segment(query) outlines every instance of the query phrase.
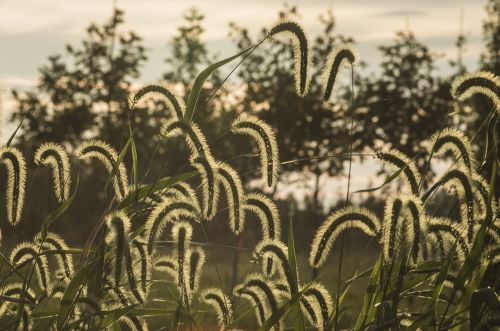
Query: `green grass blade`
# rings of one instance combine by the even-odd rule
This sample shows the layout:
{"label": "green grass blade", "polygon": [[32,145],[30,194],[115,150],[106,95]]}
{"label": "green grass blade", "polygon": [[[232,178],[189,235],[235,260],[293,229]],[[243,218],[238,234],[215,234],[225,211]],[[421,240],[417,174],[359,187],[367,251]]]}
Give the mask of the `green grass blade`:
{"label": "green grass blade", "polygon": [[126,315],[134,309],[137,305],[138,304],[133,304],[135,305],[131,305],[124,307],[105,312],[105,316],[101,321],[98,328],[96,328],[96,330],[100,330],[105,329],[113,324],[121,318],[121,317]]}
{"label": "green grass blade", "polygon": [[248,48],[237,54],[230,57],[224,59],[211,65],[199,73],[194,83],[191,91],[189,95],[186,107],[186,111],[184,116],[184,120],[189,123],[191,122],[198,105],[198,101],[203,85],[205,81],[210,75],[213,72],[220,67],[243,55],[252,50],[255,47],[253,46]]}
{"label": "green grass blade", "polygon": [[130,192],[125,198],[125,199],[118,204],[117,209],[122,209],[128,206],[137,200],[142,199],[154,192],[160,190],[164,189],[173,185],[179,182],[181,182],[193,177],[199,173],[195,171],[191,171],[176,176],[164,178],[156,182],[142,187],[134,191]]}
{"label": "green grass blade", "polygon": [[[294,239],[293,224],[292,217],[289,217],[288,245],[288,255],[292,277],[291,277],[293,284],[291,284],[291,292],[292,296],[298,293],[299,289],[298,283],[297,268],[297,264],[295,246]],[[302,313],[300,305],[300,301],[297,301],[293,308],[294,314],[294,330],[304,331],[305,329],[304,319]]]}
{"label": "green grass blade", "polygon": [[45,218],[42,224],[41,233],[41,237],[42,241],[45,241],[47,236],[49,226],[58,218],[62,215],[73,202],[76,196],[78,188],[79,182],[79,176],[77,176],[77,178],[74,192],[70,198],[62,203],[59,207]]}
{"label": "green grass blade", "polygon": [[372,271],[370,278],[363,301],[363,307],[361,312],[359,316],[356,323],[355,330],[360,330],[364,328],[367,322],[369,322],[369,316],[372,309],[374,305],[374,301],[380,289],[378,286],[378,281],[380,274],[382,266],[383,261],[383,257],[381,253]]}
{"label": "green grass blade", "polygon": [[131,127],[129,126],[130,137],[131,141],[131,145],[132,163],[132,183],[135,187],[137,184],[137,160],[138,162],[137,150],[133,133]]}
{"label": "green grass blade", "polygon": [[58,311],[57,326],[57,330],[62,330],[73,308],[75,300],[79,294],[81,288],[91,273],[95,265],[94,262],[86,265],[76,272],[65,290],[62,298],[60,304]]}
{"label": "green grass blade", "polygon": [[114,165],[112,170],[106,179],[105,183],[104,190],[106,190],[108,186],[117,174],[119,166],[123,160],[127,152],[133,138],[130,136],[126,144],[122,149]]}

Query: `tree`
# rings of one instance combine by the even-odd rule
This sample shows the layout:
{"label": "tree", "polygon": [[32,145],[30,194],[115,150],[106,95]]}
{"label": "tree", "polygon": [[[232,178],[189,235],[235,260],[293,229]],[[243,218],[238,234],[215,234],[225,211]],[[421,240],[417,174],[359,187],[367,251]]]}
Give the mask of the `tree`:
{"label": "tree", "polygon": [[[383,59],[381,64],[382,70],[381,74],[372,78],[366,78],[358,103],[365,110],[356,112],[356,127],[361,129],[355,133],[356,138],[362,141],[361,145],[370,147],[377,150],[384,146],[395,148],[413,157],[423,150],[422,144],[435,132],[448,124],[448,117],[451,107],[451,100],[448,83],[433,76],[434,64],[433,55],[427,47],[419,42],[411,32],[398,32],[392,44],[380,47]],[[417,159],[417,165],[422,168],[425,162],[425,155],[421,154]]]}
{"label": "tree", "polygon": [[483,38],[486,46],[481,55],[480,64],[484,70],[488,70],[497,74],[500,73],[500,3],[495,0],[489,0],[485,8],[487,17],[483,23]]}
{"label": "tree", "polygon": [[200,40],[204,30],[202,24],[205,16],[195,7],[191,7],[184,15],[184,24],[177,28],[178,33],[172,39],[170,43],[171,50],[170,55],[166,60],[166,63],[169,64],[169,69],[162,77],[169,82],[179,82],[186,86],[194,81],[199,71],[213,62],[213,58],[210,57],[205,44]]}
{"label": "tree", "polygon": [[18,106],[12,117],[13,121],[23,121],[21,126],[22,134],[17,138],[23,147],[47,141],[54,141],[76,146],[82,139],[97,135],[113,143],[117,142],[126,123],[128,112],[128,97],[132,80],[138,78],[140,65],[146,60],[145,50],[141,43],[141,38],[133,32],[119,33],[118,28],[123,22],[123,12],[116,9],[110,21],[102,26],[92,24],[87,29],[87,36],[79,48],[67,45],[65,55],[56,55],[49,57],[49,62],[40,69],[40,80],[35,90],[26,93],[12,92]]}

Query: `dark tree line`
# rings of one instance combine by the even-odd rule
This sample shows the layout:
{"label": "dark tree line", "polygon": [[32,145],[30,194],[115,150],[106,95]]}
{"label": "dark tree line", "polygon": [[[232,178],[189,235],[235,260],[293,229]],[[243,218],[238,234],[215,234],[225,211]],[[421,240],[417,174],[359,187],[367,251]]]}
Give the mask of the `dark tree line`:
{"label": "dark tree line", "polygon": [[[289,42],[279,39],[268,40],[241,64],[237,72],[237,78],[221,86],[224,77],[219,73],[213,75],[202,93],[201,100],[208,100],[196,115],[195,121],[204,129],[218,159],[226,160],[250,152],[252,147],[246,139],[241,139],[227,132],[231,122],[241,112],[253,112],[276,128],[282,161],[315,158],[307,161],[290,162],[282,167],[282,179],[286,184],[294,173],[314,178],[313,195],[308,201],[308,208],[314,218],[323,212],[319,195],[321,188],[320,176],[345,174],[345,156],[330,157],[349,153],[351,141],[349,135],[350,121],[353,120],[353,150],[362,153],[368,148],[376,151],[383,145],[395,147],[414,158],[422,149],[422,142],[438,129],[452,123],[450,113],[453,108],[449,88],[452,77],[436,77],[433,53],[410,32],[398,32],[392,42],[379,48],[382,55],[382,73],[364,76],[357,66],[354,71],[354,96],[348,78],[332,101],[323,102],[319,76],[326,57],[333,47],[346,42],[354,43],[353,38],[336,33],[334,15],[328,11],[319,17],[323,31],[309,41],[312,52],[312,83],[310,92],[305,98],[298,98],[294,92],[292,47]],[[18,107],[10,120],[16,123],[23,122],[15,142],[26,154],[31,165],[34,149],[46,141],[60,142],[71,151],[83,140],[95,137],[106,140],[119,151],[125,143],[129,123],[133,128],[143,176],[149,168],[146,180],[178,172],[186,167],[187,155],[182,140],[163,142],[158,135],[161,124],[169,116],[162,101],[152,99],[131,110],[128,101],[133,82],[140,78],[141,67],[148,58],[142,38],[133,32],[123,32],[124,13],[117,9],[110,20],[102,25],[90,25],[82,42],[76,46],[68,45],[64,53],[50,57],[40,69],[39,83],[32,91],[24,92],[12,91]],[[177,84],[176,88],[187,93],[198,72],[216,60],[202,41],[204,15],[192,8],[184,16],[184,22],[170,42],[172,50],[168,56],[162,80]],[[103,168],[79,166],[76,161],[74,171],[82,176],[78,199],[91,201],[84,204],[74,204],[65,219],[84,218],[88,224],[81,224],[82,228],[89,228],[104,210],[76,205],[104,205],[105,194],[101,191],[107,176]],[[490,0],[486,8],[488,15],[483,26],[485,45],[480,61],[481,68],[500,73],[500,8],[497,2]],[[33,188],[28,193],[24,224],[41,221],[57,204],[42,190]],[[475,131],[491,106],[481,97],[472,101],[478,113],[461,113],[458,122],[471,132]],[[264,27],[256,39],[251,38],[246,28],[233,23],[230,27],[230,36],[238,49],[244,49],[260,41],[267,34]],[[245,179],[257,178],[258,160],[246,157],[232,161]],[[48,172],[30,167],[30,175],[36,175],[34,186],[41,188],[49,186]],[[294,19],[298,14],[297,7],[285,7],[278,16]],[[227,102],[235,89],[242,89],[245,93],[237,93],[236,101]],[[417,159],[420,167],[424,166],[425,154]],[[146,170],[146,163],[154,157],[155,161]],[[478,148],[484,148],[481,141],[476,144]]]}

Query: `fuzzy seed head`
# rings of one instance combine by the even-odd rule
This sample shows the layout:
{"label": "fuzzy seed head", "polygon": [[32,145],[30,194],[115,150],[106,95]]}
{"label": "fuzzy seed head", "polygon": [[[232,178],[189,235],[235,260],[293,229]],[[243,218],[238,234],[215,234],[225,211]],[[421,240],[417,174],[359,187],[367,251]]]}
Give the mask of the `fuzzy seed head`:
{"label": "fuzzy seed head", "polygon": [[209,288],[202,291],[200,295],[201,301],[207,304],[212,306],[216,313],[218,323],[221,331],[225,330],[232,324],[233,318],[233,313],[231,299],[218,288]]}
{"label": "fuzzy seed head", "polygon": [[345,68],[349,65],[353,65],[359,62],[359,56],[357,52],[352,45],[348,44],[343,44],[333,49],[328,56],[323,71],[323,84],[324,100],[327,101],[330,99],[331,95],[334,90],[336,80],[339,73]]}
{"label": "fuzzy seed head", "polygon": [[54,189],[56,197],[59,202],[66,201],[69,197],[69,193],[71,182],[70,162],[67,154],[64,148],[60,144],[54,143],[45,143],[39,147],[35,153],[34,162],[38,165],[43,164],[51,167]]}
{"label": "fuzzy seed head", "polygon": [[227,164],[222,162],[217,162],[217,181],[222,187],[224,189],[227,200],[227,204],[229,209],[230,227],[233,232],[237,235],[243,231],[244,223],[244,208],[243,210],[244,195],[243,186],[240,178],[236,170]]}
{"label": "fuzzy seed head", "polygon": [[236,134],[243,134],[248,135],[257,142],[261,166],[261,171],[264,179],[269,187],[274,187],[278,179],[279,165],[278,146],[275,133],[273,129],[270,125],[254,116],[241,116],[232,123],[232,132]]}
{"label": "fuzzy seed head", "polygon": [[0,163],[6,164],[7,172],[7,193],[6,197],[7,203],[7,211],[9,223],[14,226],[20,221],[23,209],[25,188],[26,176],[26,163],[23,155],[17,148],[11,147],[0,147]]}
{"label": "fuzzy seed head", "polygon": [[497,112],[500,112],[500,77],[488,71],[477,71],[479,72],[466,73],[456,78],[452,84],[451,90],[451,94],[456,100],[463,101],[476,94],[482,94],[488,97],[494,105]]}
{"label": "fuzzy seed head", "polygon": [[446,128],[435,133],[431,138],[431,152],[433,152],[435,156],[444,156],[447,152],[451,152],[454,156],[457,162],[464,165],[470,171],[474,170],[476,163],[473,151],[469,140],[463,132],[454,128]]}
{"label": "fuzzy seed head", "polygon": [[311,54],[308,45],[308,41],[305,33],[302,27],[297,23],[292,21],[284,20],[272,27],[268,35],[270,37],[277,35],[285,35],[292,38],[294,51],[294,71],[296,92],[299,97],[304,97],[308,93],[310,82],[309,64],[311,63]]}
{"label": "fuzzy seed head", "polygon": [[170,138],[178,136],[184,135],[187,144],[192,156],[194,157],[203,156],[211,156],[211,152],[205,137],[202,132],[199,128],[195,123],[187,123],[184,121],[175,119],[171,119],[163,124],[160,134],[165,138]]}
{"label": "fuzzy seed head", "polygon": [[136,92],[133,97],[129,98],[129,108],[132,109],[142,100],[147,96],[152,95],[156,95],[162,97],[172,117],[178,120],[182,120],[185,112],[185,106],[184,102],[182,98],[173,94],[167,87],[159,84],[150,84],[143,87]]}
{"label": "fuzzy seed head", "polygon": [[217,206],[219,197],[219,186],[217,182],[218,178],[218,171],[216,163],[212,157],[204,158],[206,157],[191,157],[190,164],[200,173],[201,179],[201,183],[203,199],[203,212],[204,218],[208,220],[212,220],[216,213]]}
{"label": "fuzzy seed head", "polygon": [[311,251],[309,258],[309,262],[311,266],[317,268],[324,264],[334,244],[337,237],[343,232],[348,229],[353,228],[359,229],[369,236],[377,236],[380,232],[380,221],[374,213],[365,208],[346,207],[335,212],[328,217],[318,230],[313,240]]}
{"label": "fuzzy seed head", "polygon": [[421,178],[420,174],[415,164],[409,157],[402,153],[393,149],[382,151],[376,154],[376,157],[382,160],[386,164],[398,170],[403,169],[401,174],[405,181],[410,187],[412,194],[417,195],[419,190],[419,185]]}
{"label": "fuzzy seed head", "polygon": [[[82,143],[78,149],[77,154],[79,159],[83,160],[92,158],[96,158],[103,163],[109,174],[111,174],[118,159],[118,154],[115,149],[105,142],[100,140],[90,140]],[[113,182],[116,199],[121,202],[127,195],[129,190],[127,175],[127,171],[124,163],[120,161],[115,177],[113,178]]]}

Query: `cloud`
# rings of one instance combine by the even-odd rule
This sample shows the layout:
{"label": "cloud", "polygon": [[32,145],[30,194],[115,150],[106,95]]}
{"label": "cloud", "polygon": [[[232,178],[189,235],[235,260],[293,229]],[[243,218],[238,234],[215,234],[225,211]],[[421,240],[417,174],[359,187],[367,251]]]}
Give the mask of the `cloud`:
{"label": "cloud", "polygon": [[389,16],[393,17],[394,16],[401,17],[418,16],[422,16],[427,15],[427,11],[408,9],[398,9],[396,10],[391,10],[378,13],[377,16]]}

